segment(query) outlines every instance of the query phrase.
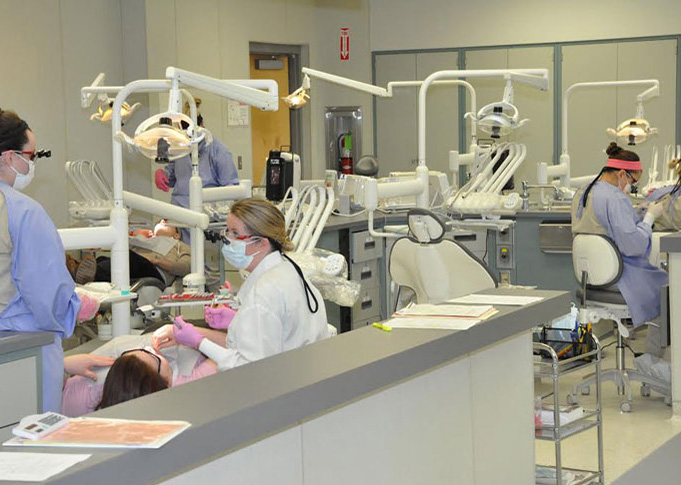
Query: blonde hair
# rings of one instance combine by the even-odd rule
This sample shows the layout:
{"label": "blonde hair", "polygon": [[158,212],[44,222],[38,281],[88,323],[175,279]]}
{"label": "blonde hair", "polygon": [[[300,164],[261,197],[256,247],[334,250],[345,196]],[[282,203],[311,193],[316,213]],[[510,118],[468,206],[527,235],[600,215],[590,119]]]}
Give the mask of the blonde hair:
{"label": "blonde hair", "polygon": [[[190,105],[188,101],[185,101],[183,109],[183,113],[188,116],[190,115]],[[197,116],[200,112],[200,107],[202,103],[202,99],[198,97],[195,97],[194,100],[196,105],[197,111]]]}
{"label": "blonde hair", "polygon": [[267,238],[276,250],[289,251],[293,249],[293,245],[286,232],[285,218],[281,211],[272,204],[264,200],[251,198],[238,201],[230,208],[230,213],[242,221],[248,230],[254,235]]}
{"label": "blonde hair", "polygon": [[681,159],[673,159],[669,161],[668,165],[671,170],[673,170],[674,174],[679,178],[681,178]]}

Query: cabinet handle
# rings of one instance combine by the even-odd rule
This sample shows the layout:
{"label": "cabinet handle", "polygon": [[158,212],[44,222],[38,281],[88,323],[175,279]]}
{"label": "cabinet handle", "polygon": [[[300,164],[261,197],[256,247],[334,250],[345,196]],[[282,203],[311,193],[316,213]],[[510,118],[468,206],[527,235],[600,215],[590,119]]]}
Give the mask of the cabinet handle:
{"label": "cabinet handle", "polygon": [[365,310],[372,307],[373,303],[373,301],[370,297],[369,299],[366,299],[361,302],[361,306],[362,310]]}
{"label": "cabinet handle", "polygon": [[369,268],[363,268],[360,274],[360,279],[363,280],[370,279],[372,276],[372,270]]}
{"label": "cabinet handle", "polygon": [[376,247],[376,243],[374,239],[370,238],[367,238],[365,241],[364,245],[364,249],[367,250],[373,249]]}

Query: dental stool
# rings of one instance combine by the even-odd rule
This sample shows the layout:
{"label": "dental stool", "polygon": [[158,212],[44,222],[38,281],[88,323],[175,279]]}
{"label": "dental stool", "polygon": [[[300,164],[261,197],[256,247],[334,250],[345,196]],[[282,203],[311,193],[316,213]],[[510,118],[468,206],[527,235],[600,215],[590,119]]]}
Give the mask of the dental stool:
{"label": "dental stool", "polygon": [[389,258],[388,266],[391,279],[396,285],[410,287],[416,295],[417,303],[438,303],[479,291],[497,287],[497,281],[486,266],[466,248],[454,240],[443,239],[446,230],[445,226],[435,213],[425,209],[413,208],[408,213],[409,235],[398,239],[393,246]]}
{"label": "dental stool", "polygon": [[[672,396],[669,384],[632,369],[627,369],[625,363],[625,340],[631,335],[622,320],[631,318],[626,302],[616,285],[622,275],[623,267],[622,255],[610,239],[602,235],[580,234],[574,237],[572,249],[573,267],[575,276],[582,286],[576,291],[581,303],[579,320],[580,324],[606,319],[615,320],[617,328],[616,368],[601,371],[601,381],[613,381],[617,387],[619,395],[625,395],[625,400],[620,405],[621,412],[630,412],[632,407],[632,396],[631,381],[642,382],[641,395],[649,397],[651,387],[668,391],[665,395]],[[589,395],[589,386],[597,381],[594,374],[586,377],[572,389],[572,394],[568,395],[568,403],[576,402],[578,390],[584,395]]]}

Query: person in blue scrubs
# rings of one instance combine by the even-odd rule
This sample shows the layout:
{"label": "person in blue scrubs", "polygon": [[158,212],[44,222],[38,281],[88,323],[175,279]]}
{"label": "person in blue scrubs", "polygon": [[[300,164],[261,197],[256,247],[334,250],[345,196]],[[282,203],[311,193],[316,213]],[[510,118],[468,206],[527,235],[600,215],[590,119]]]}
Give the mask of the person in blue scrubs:
{"label": "person in blue scrubs", "polygon": [[35,136],[25,121],[14,112],[0,110],[0,331],[51,332],[53,336],[53,344],[43,347],[42,353],[43,385],[43,411],[60,411],[64,366],[61,340],[72,335],[81,302],[75,291],[75,285],[66,267],[63,246],[54,223],[40,204],[21,192],[31,181],[35,172],[36,144]]}
{"label": "person in blue scrubs", "polygon": [[648,259],[651,248],[652,224],[662,215],[663,205],[659,202],[650,204],[642,220],[633,207],[628,195],[632,186],[638,182],[642,174],[642,165],[637,154],[619,147],[614,142],[606,150],[608,157],[607,163],[596,178],[583,190],[578,191],[573,201],[572,212],[572,230],[574,234],[600,234],[609,237],[619,249],[623,259],[623,273],[617,285],[627,303],[634,326],[639,326],[657,317],[660,312],[661,288],[668,283],[668,276],[666,272],[650,264]]}
{"label": "person in blue scrubs", "polygon": [[[212,142],[208,144],[204,141],[199,142],[199,174],[202,180],[204,188],[211,187],[219,187],[239,184],[238,173],[231,153],[227,147],[214,137]],[[158,189],[166,192],[173,188],[171,203],[185,208],[189,208],[189,180],[191,176],[191,154],[168,163],[164,169],[158,169],[155,174],[155,182]],[[182,229],[182,240],[186,243],[190,242],[189,229]],[[197,120],[198,125],[203,127],[203,117],[199,114]]]}

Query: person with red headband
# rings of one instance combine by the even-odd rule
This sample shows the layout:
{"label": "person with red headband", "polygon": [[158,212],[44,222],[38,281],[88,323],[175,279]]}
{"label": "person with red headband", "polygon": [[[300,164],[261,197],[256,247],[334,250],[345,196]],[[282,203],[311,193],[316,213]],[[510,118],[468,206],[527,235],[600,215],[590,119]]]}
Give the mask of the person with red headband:
{"label": "person with red headband", "polygon": [[617,285],[629,308],[634,326],[637,327],[657,317],[660,312],[661,288],[668,283],[668,276],[666,272],[650,264],[648,259],[651,248],[652,225],[663,213],[663,206],[660,202],[651,204],[642,220],[634,209],[628,194],[640,179],[643,171],[641,161],[636,153],[623,149],[613,142],[605,150],[608,157],[606,164],[596,178],[583,190],[578,191],[573,200],[572,211],[572,234],[599,234],[609,237],[620,251],[623,261],[623,273]]}

